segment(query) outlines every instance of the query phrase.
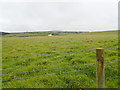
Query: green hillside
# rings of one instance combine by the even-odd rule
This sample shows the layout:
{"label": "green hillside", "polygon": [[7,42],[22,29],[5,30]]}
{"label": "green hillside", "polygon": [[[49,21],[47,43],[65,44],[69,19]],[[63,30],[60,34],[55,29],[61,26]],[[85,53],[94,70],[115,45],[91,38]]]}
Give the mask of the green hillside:
{"label": "green hillside", "polygon": [[[4,88],[52,88],[50,87],[57,88],[96,88],[96,52],[96,48],[104,48],[105,54],[104,52],[105,68],[105,88],[117,88],[118,86],[118,31],[107,31],[103,32],[99,32],[83,33],[78,33],[74,34],[70,33],[66,35],[55,35],[51,37],[45,36],[37,36],[30,34],[32,35],[29,34],[29,37],[17,37],[12,35],[8,34],[10,36],[3,36],[2,41],[2,58],[3,56],[2,63],[2,79],[3,83],[2,83]],[[23,36],[28,36],[28,35],[23,34]]]}

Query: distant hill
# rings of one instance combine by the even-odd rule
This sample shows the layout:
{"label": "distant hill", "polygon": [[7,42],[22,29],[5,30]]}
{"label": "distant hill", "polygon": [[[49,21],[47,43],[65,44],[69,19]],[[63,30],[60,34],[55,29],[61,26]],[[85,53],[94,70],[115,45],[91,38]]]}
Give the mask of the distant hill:
{"label": "distant hill", "polygon": [[56,35],[64,35],[68,34],[72,33],[70,34],[75,33],[82,33],[84,32],[80,32],[74,31],[76,32],[72,31],[48,31],[44,32],[45,31],[41,32],[28,32],[14,33],[10,33],[2,32],[1,36],[2,35],[6,37],[24,37],[37,36],[48,36],[49,34]]}
{"label": "distant hill", "polygon": [[11,33],[1,32],[0,31],[0,35],[4,35],[9,34]]}

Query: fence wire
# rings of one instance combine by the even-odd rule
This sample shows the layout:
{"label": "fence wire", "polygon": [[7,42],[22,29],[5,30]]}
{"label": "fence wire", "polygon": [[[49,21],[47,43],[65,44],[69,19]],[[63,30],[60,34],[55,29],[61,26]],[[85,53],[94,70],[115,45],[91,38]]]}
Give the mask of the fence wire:
{"label": "fence wire", "polygon": [[49,55],[58,55],[56,54],[60,55],[59,54],[72,53],[85,52],[89,52],[94,51],[96,50],[87,50],[83,51],[78,51],[68,52],[56,53],[43,54],[39,54],[31,55],[24,55],[18,56],[6,57],[2,57],[3,59],[14,58],[25,57],[32,56],[36,56]]}
{"label": "fence wire", "polygon": [[[2,57],[3,59],[14,58],[25,57],[32,56],[36,56],[49,55],[58,55],[56,54],[60,55],[59,54],[72,53],[84,52],[88,52],[95,51],[97,50],[81,50],[83,51],[78,51],[68,52],[56,53],[43,54],[39,54],[31,55],[21,55],[8,57]],[[118,47],[116,48],[106,48],[106,50],[113,49],[118,49]]]}
{"label": "fence wire", "polygon": [[55,68],[45,69],[35,70],[29,71],[19,72],[13,73],[3,74],[1,75],[0,73],[0,76],[8,75],[19,74],[24,73],[37,72],[41,71],[54,70],[60,69],[71,68],[82,66],[95,65],[94,63],[90,63],[92,64],[87,64],[74,66],[64,67]]}
{"label": "fence wire", "polygon": [[[49,74],[45,74],[36,76],[22,77],[10,79],[0,80],[0,81],[4,82],[8,82],[14,80],[28,79],[38,77],[42,77],[52,75],[59,75],[71,73],[82,71],[97,70],[95,69],[97,68],[93,69],[88,68],[90,69],[85,69],[81,68],[80,70],[77,70],[65,72],[55,73]],[[11,75],[18,74],[27,73],[38,72],[42,71],[55,70],[62,69],[71,68],[83,66],[96,65],[95,63],[90,63],[92,64],[87,64],[74,66],[64,67],[55,68],[45,69],[34,70],[28,71],[18,72],[5,74],[1,74],[0,76]],[[88,52],[97,51],[95,50],[86,50],[84,51],[80,51],[68,52],[56,53],[42,54],[28,55],[15,56],[9,57],[2,57],[3,59],[14,58],[24,57],[35,56],[50,55],[56,55],[68,53],[73,53],[84,52]],[[71,84],[59,86],[60,87],[66,87],[67,85],[67,87],[77,84],[81,84],[83,83],[71,83]],[[105,63],[108,63],[119,62],[120,60],[115,60],[111,61],[105,61]],[[117,66],[120,66],[118,65],[113,65],[109,66],[105,66],[108,68],[108,67],[113,68]],[[93,82],[97,80],[91,80],[89,81],[85,81],[83,84],[89,82]],[[120,47],[116,48],[106,48],[106,50],[113,49],[117,49]],[[118,51],[111,51],[114,52],[120,52]],[[54,88],[58,88],[56,87],[51,87]]]}
{"label": "fence wire", "polygon": [[120,51],[110,51],[113,52],[120,52]]}
{"label": "fence wire", "polygon": [[119,62],[120,60],[113,60],[111,61],[105,61],[105,63],[110,63],[115,62]]}
{"label": "fence wire", "polygon": [[[82,66],[95,65],[95,63],[90,63],[92,64],[86,64],[74,66],[64,67],[55,68],[45,69],[34,70],[28,71],[18,72],[5,74],[0,74],[0,76],[8,75],[19,74],[25,73],[38,72],[43,71],[54,70],[68,68],[72,68]],[[104,63],[106,63],[119,62],[120,60],[115,60],[111,61],[107,61]]]}
{"label": "fence wire", "polygon": [[114,67],[119,66],[120,66],[120,65],[113,65],[105,67],[105,69],[109,68],[113,68],[114,70]]}
{"label": "fence wire", "polygon": [[[86,71],[93,70],[97,70],[95,69],[85,69],[81,70],[77,70],[65,72],[56,73],[50,74],[45,74],[37,76],[26,77],[18,78],[11,79],[1,80],[4,82],[14,80],[27,79],[38,77],[42,77],[50,75],[58,75],[70,73],[81,71]],[[107,68],[104,69],[107,69],[109,67],[112,68],[118,66],[120,65],[112,65],[112,67],[110,66],[107,66]]]}
{"label": "fence wire", "polygon": [[63,74],[76,72],[80,71],[84,71],[95,70],[93,69],[85,69],[87,70],[84,69],[82,70],[77,70],[65,72],[55,73],[51,74],[47,74],[35,76],[27,77],[17,78],[11,79],[1,80],[4,82],[14,80],[27,79],[38,77],[42,77],[50,75],[59,75]]}
{"label": "fence wire", "polygon": [[117,48],[105,48],[106,50],[115,49],[119,49],[120,47],[115,47]]}

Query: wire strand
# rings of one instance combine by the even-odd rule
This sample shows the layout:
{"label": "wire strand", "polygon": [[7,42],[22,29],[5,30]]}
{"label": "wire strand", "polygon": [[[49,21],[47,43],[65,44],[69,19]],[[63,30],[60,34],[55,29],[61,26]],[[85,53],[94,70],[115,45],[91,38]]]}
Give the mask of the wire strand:
{"label": "wire strand", "polygon": [[[53,55],[58,54],[71,53],[84,52],[88,52],[95,51],[97,50],[81,50],[83,51],[78,51],[68,52],[56,53],[45,54],[41,54],[29,55],[22,55],[18,56],[6,57],[2,57],[3,59],[12,58],[25,57],[31,56],[35,56],[48,55]],[[106,48],[106,50],[113,49],[117,49],[119,47],[115,48]]]}
{"label": "wire strand", "polygon": [[[6,81],[17,80],[24,79],[28,79],[36,77],[42,77],[50,75],[59,75],[63,74],[76,72],[81,71],[86,71],[93,70],[97,70],[95,69],[89,69],[91,68],[88,69],[84,70],[86,69],[81,70],[77,70],[65,72],[55,73],[51,74],[47,74],[36,76],[27,77],[17,78],[12,79],[0,80],[4,82]],[[119,66],[120,65],[115,65],[111,67]],[[107,68],[110,67],[109,65]],[[106,69],[106,68],[105,67],[105,69]]]}
{"label": "wire strand", "polygon": [[82,71],[95,70],[93,69],[89,69],[83,70],[85,69],[81,70],[77,70],[65,72],[59,73],[47,74],[36,76],[27,77],[19,78],[10,79],[2,80],[3,82],[8,81],[15,80],[26,79],[38,77],[42,77],[50,75],[59,75],[69,73],[75,72]]}
{"label": "wire strand", "polygon": [[83,52],[87,52],[96,51],[94,50],[87,50],[83,51],[79,51],[69,52],[55,53],[45,54],[41,54],[29,55],[24,55],[18,56],[6,57],[1,57],[4,59],[12,58],[25,57],[32,56],[36,56],[49,55],[55,55],[59,54],[72,53]]}
{"label": "wire strand", "polygon": [[[53,70],[62,69],[66,68],[70,68],[82,66],[95,65],[95,63],[90,63],[92,64],[87,64],[74,66],[64,67],[54,68],[46,69],[34,70],[21,72],[12,73],[4,74],[0,74],[0,76],[10,75],[17,74],[27,73],[36,72],[42,71]],[[114,60],[112,61],[107,61],[104,63],[109,63],[116,62],[120,61],[120,60]]]}
{"label": "wire strand", "polygon": [[1,75],[0,73],[0,76],[9,75],[18,74],[23,73],[36,72],[41,71],[54,70],[67,68],[70,68],[82,66],[95,65],[94,63],[90,63],[92,64],[87,64],[74,66],[64,67],[55,68],[45,69],[35,70],[29,71],[19,72],[13,73],[3,74]]}

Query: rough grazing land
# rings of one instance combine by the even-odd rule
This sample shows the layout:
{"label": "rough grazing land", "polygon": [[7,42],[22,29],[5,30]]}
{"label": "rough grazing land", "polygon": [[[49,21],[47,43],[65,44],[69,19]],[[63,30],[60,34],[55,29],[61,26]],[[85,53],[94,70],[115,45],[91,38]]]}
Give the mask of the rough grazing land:
{"label": "rough grazing land", "polygon": [[[108,31],[106,32],[95,32],[89,33],[69,34],[65,35],[48,37],[49,36],[45,36],[23,37],[4,37],[3,35],[3,43],[2,50],[3,48],[2,57],[3,57],[2,64],[3,72],[2,70],[3,76],[2,75],[3,82],[3,87],[6,88],[46,88],[50,87],[73,88],[96,88],[96,65],[95,67],[96,60],[96,56],[95,49],[98,48],[104,48],[105,50],[105,87],[108,88],[117,88],[118,86],[118,65],[118,33],[117,31]],[[78,52],[78,51],[82,51],[83,52]],[[52,54],[55,53],[57,54]]]}

